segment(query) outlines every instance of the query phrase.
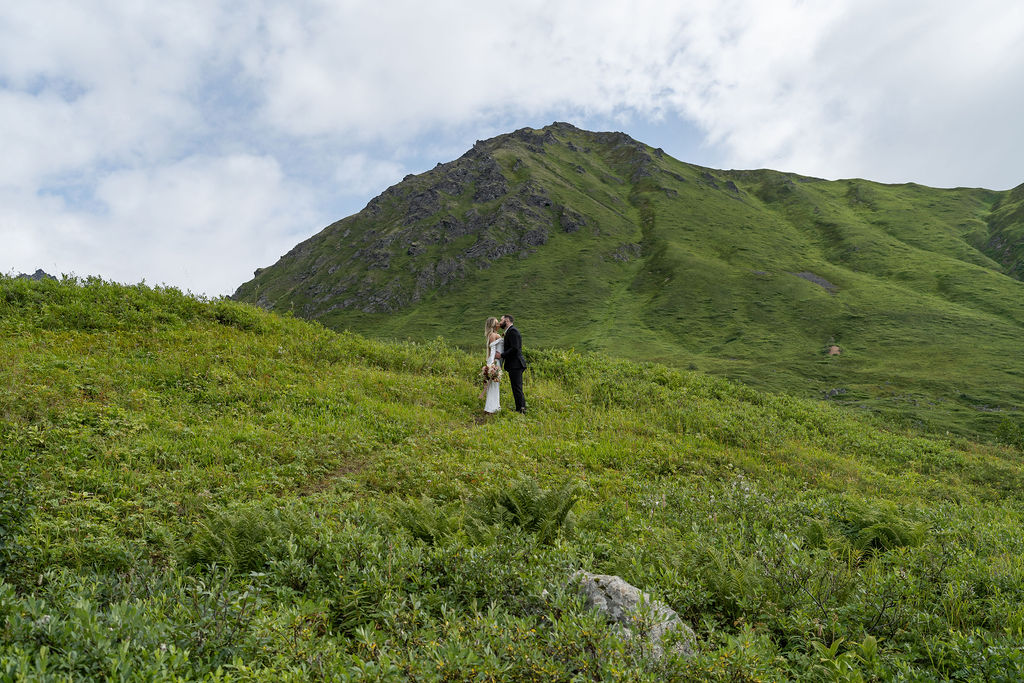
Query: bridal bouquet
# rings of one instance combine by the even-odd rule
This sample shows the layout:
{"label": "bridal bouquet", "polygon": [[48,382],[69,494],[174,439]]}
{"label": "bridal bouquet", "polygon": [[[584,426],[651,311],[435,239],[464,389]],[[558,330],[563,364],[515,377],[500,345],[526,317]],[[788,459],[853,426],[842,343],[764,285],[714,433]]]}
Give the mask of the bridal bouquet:
{"label": "bridal bouquet", "polygon": [[480,377],[485,384],[488,382],[500,382],[502,374],[502,370],[498,364],[496,363],[489,365],[483,365],[480,372]]}

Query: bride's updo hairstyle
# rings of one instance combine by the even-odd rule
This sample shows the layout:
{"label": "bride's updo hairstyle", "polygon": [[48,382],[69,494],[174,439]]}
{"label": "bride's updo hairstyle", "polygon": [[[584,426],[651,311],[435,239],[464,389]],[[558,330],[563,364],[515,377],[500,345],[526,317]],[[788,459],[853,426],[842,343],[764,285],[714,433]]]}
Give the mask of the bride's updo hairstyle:
{"label": "bride's updo hairstyle", "polygon": [[496,333],[497,329],[498,319],[494,317],[488,317],[485,323],[485,340],[489,341],[490,336],[492,333]]}

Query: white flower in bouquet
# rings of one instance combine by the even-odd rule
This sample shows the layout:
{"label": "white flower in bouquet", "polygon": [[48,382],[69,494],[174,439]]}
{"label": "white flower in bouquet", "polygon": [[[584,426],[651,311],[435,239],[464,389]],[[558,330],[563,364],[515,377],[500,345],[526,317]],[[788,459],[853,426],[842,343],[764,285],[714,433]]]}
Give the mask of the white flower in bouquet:
{"label": "white flower in bouquet", "polygon": [[480,376],[484,383],[491,382],[500,382],[502,371],[500,367],[497,363],[481,366]]}

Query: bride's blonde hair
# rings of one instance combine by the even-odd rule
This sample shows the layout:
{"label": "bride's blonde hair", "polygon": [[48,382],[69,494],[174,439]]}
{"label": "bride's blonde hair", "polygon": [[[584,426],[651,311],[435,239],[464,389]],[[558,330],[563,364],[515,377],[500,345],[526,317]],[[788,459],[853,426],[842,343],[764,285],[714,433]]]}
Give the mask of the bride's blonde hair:
{"label": "bride's blonde hair", "polygon": [[494,317],[488,317],[485,323],[485,341],[490,342],[489,338],[492,333],[496,332],[498,321],[498,319]]}

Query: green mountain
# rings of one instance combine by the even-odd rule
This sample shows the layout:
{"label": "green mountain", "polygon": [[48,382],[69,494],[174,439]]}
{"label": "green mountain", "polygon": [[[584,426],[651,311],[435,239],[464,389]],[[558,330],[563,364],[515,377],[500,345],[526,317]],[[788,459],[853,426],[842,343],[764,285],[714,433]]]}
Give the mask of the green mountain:
{"label": "green mountain", "polygon": [[[201,301],[168,288],[0,277],[0,628],[0,679],[16,681],[511,681],[1013,681],[1024,676],[1024,472],[1020,449],[880,429],[846,410],[815,401],[768,394],[706,374],[581,352],[534,349],[527,385],[533,412],[482,417],[475,375],[480,358],[443,343],[381,342],[231,301]],[[579,569],[621,576],[674,609],[697,633],[694,657],[652,660],[639,638],[625,639],[567,588],[568,576]]]}
{"label": "green mountain", "polygon": [[1019,419],[1024,393],[1021,359],[1024,355],[1024,185],[1008,192],[881,184],[860,180],[828,181],[772,171],[717,171],[680,162],[621,133],[592,133],[558,122],[541,130],[525,129],[480,142],[459,159],[405,179],[370,202],[364,210],[325,228],[239,288],[234,298],[376,337],[421,340],[442,336],[465,348],[480,348],[484,317],[508,312],[516,315],[527,346],[572,348],[699,369],[771,390],[827,399],[938,432],[987,433]]}

